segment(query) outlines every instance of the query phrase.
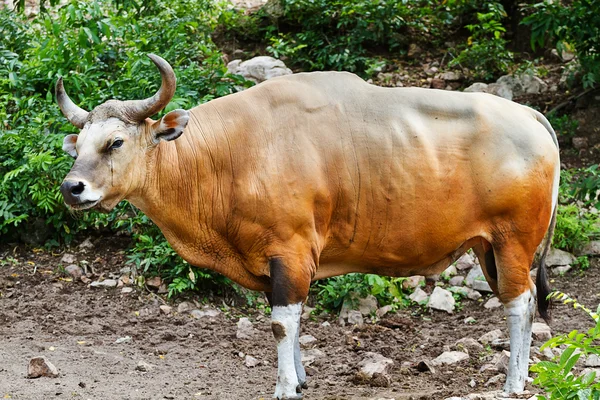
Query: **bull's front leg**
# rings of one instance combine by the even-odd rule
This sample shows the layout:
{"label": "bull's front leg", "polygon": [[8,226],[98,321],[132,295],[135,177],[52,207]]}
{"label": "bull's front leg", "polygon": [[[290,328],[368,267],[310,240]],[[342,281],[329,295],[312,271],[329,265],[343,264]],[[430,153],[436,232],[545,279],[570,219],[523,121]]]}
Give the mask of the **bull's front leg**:
{"label": "bull's front leg", "polygon": [[299,334],[300,326],[300,318],[302,310],[302,303],[306,298],[310,284],[310,278],[307,278],[301,269],[295,269],[289,266],[281,258],[275,258],[270,261],[271,285],[272,290],[270,298],[272,309],[272,330],[277,344],[278,362],[278,378],[274,398],[281,399],[302,399],[301,388],[305,386],[306,376],[300,360]]}

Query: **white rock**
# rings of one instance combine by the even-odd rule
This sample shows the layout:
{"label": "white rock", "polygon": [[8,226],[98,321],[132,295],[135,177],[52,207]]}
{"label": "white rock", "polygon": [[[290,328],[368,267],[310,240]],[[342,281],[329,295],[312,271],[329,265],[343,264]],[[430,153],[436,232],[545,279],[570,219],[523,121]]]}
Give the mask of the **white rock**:
{"label": "white rock", "polygon": [[317,360],[321,359],[325,357],[325,355],[321,350],[317,349],[311,349],[307,350],[301,350],[301,361],[305,367],[310,365]]}
{"label": "white rock", "polygon": [[121,293],[125,294],[133,292],[134,289],[130,287],[124,287],[121,289]]}
{"label": "white rock", "polygon": [[546,91],[548,87],[546,83],[539,78],[529,74],[523,74],[519,75],[506,75],[499,78],[496,83],[505,86],[509,89],[516,98],[524,94],[538,94]]}
{"label": "white rock", "polygon": [[437,310],[445,311],[449,313],[453,312],[455,304],[455,301],[451,293],[447,290],[443,289],[440,287],[436,287],[429,298],[428,307]]}
{"label": "white rock", "polygon": [[497,339],[499,339],[503,338],[503,334],[501,330],[500,329],[496,329],[496,330],[491,331],[481,336],[478,340],[481,343],[485,345],[490,343]]}
{"label": "white rock", "polygon": [[144,361],[145,360],[140,360],[137,365],[135,369],[142,372],[148,372],[153,369],[154,366]]}
{"label": "white rock", "polygon": [[172,307],[167,305],[162,305],[159,307],[162,313],[167,314],[167,315],[172,313]]}
{"label": "white rock", "polygon": [[229,63],[227,66],[229,72],[235,74],[242,75],[245,79],[253,81],[257,83],[280,76],[292,74],[292,71],[280,60],[267,56],[260,56],[242,62],[239,60],[235,60]]}
{"label": "white rock", "polygon": [[463,322],[466,324],[475,324],[477,322],[475,318],[471,317],[466,317],[468,318],[465,318]]}
{"label": "white rock", "polygon": [[587,367],[600,367],[600,358],[599,356],[595,354],[591,354],[585,358],[585,364],[583,364]]}
{"label": "white rock", "polygon": [[36,357],[31,359],[28,366],[28,372],[27,377],[30,378],[49,377],[53,378],[58,377],[59,374],[57,369],[46,357],[42,356],[43,357]]}
{"label": "white rock", "polygon": [[303,335],[299,337],[299,342],[302,347],[305,348],[311,347],[313,345],[318,341],[314,336],[310,335]]}
{"label": "white rock", "polygon": [[474,83],[465,89],[464,88],[464,92],[487,92],[487,89],[488,85],[484,83],[480,82],[475,82],[477,83]]}
{"label": "white rock", "polygon": [[547,324],[543,323],[535,322],[532,326],[532,330],[533,338],[539,340],[544,341],[549,340],[552,336],[551,330],[549,326]]}
{"label": "white rock", "polygon": [[489,379],[484,385],[485,387],[496,384],[505,380],[506,376],[504,373],[499,373],[501,374],[498,374]]}
{"label": "white rock", "polygon": [[492,83],[487,86],[486,92],[506,99],[511,100],[512,100],[514,95],[510,87],[504,83],[500,83],[496,82],[497,83]]}
{"label": "white rock", "polygon": [[600,241],[598,240],[593,240],[595,241],[591,241],[587,244],[580,250],[578,252],[579,255],[590,255],[595,256],[600,255]]}
{"label": "white rock", "polygon": [[208,318],[215,318],[220,315],[221,312],[219,310],[210,308],[204,308],[206,309],[198,310],[200,309],[195,309],[190,311],[190,315],[197,319]]}
{"label": "white rock", "polygon": [[380,308],[376,311],[376,315],[378,318],[382,318],[384,316],[389,312],[392,311],[393,307],[391,305],[387,305],[385,306]]}
{"label": "white rock", "polygon": [[69,253],[65,253],[62,257],[60,262],[64,265],[71,264],[75,264],[77,261],[77,259],[75,255]]}
{"label": "white rock", "polygon": [[456,268],[461,271],[472,268],[476,265],[477,265],[475,260],[471,254],[467,253],[465,253],[457,260],[456,264]]}
{"label": "white rock", "polygon": [[495,355],[492,361],[493,366],[500,372],[505,373],[507,373],[510,356],[510,352],[504,350],[500,353]]}
{"label": "white rock", "polygon": [[472,286],[473,289],[482,292],[487,292],[491,293],[492,291],[491,287],[490,287],[488,282],[484,280],[474,280]]}
{"label": "white rock", "polygon": [[434,359],[431,363],[435,366],[444,365],[450,365],[469,359],[469,355],[467,353],[460,351],[446,351],[439,356]]}
{"label": "white rock", "polygon": [[195,307],[192,303],[185,301],[178,305],[177,310],[178,313],[181,314],[188,312],[194,309]]}
{"label": "white rock", "polygon": [[331,325],[328,321],[324,321],[321,325],[323,327],[330,327]]}
{"label": "white rock", "polygon": [[461,351],[465,351],[471,355],[478,355],[479,353],[484,351],[484,347],[475,339],[466,337],[458,340],[455,344],[457,350]]}
{"label": "white rock", "polygon": [[308,320],[310,317],[315,308],[304,305],[303,307],[303,311],[301,317],[302,320]]}
{"label": "white rock", "polygon": [[250,339],[256,336],[259,331],[253,327],[252,321],[245,317],[241,317],[237,323],[237,328],[236,337],[239,339]]}
{"label": "white rock", "polygon": [[469,271],[465,280],[467,286],[472,286],[474,281],[476,280],[480,280],[485,279],[485,275],[484,277],[481,267],[482,266],[476,265]]}
{"label": "white rock", "polygon": [[73,264],[66,266],[65,270],[69,276],[70,275],[73,279],[74,280],[79,280],[83,274],[83,270],[77,265]]}
{"label": "white rock", "polygon": [[484,308],[489,309],[493,309],[498,308],[503,306],[503,305],[497,297],[492,297],[484,304]]}
{"label": "white rock", "polygon": [[450,265],[447,269],[442,272],[441,275],[443,278],[448,279],[453,276],[457,274],[457,269],[454,265]]}
{"label": "white rock", "polygon": [[85,251],[93,248],[94,246],[92,243],[90,238],[88,236],[78,247],[79,249]]}
{"label": "white rock", "polygon": [[428,301],[428,296],[426,292],[421,289],[421,288],[417,287],[413,293],[409,296],[409,299],[416,303],[420,304],[424,303]]}
{"label": "white rock", "polygon": [[460,72],[450,71],[449,71],[442,73],[440,76],[441,79],[448,81],[457,81],[461,79],[462,77]]}
{"label": "white rock", "polygon": [[565,274],[572,269],[572,266],[571,265],[568,265],[564,266],[558,266],[551,269],[550,270],[551,274],[560,276]]}
{"label": "white rock", "polygon": [[348,313],[348,317],[347,319],[349,324],[353,325],[362,326],[364,322],[363,317],[361,312],[357,310],[350,310]]}
{"label": "white rock", "polygon": [[411,288],[416,288],[422,286],[424,286],[426,282],[426,278],[424,276],[416,275],[418,276],[413,276],[409,277],[402,282],[402,286],[404,289]]}
{"label": "white rock", "polygon": [[448,289],[449,291],[453,293],[458,294],[463,297],[467,297],[468,295],[468,288],[461,286],[450,286]]}
{"label": "white rock", "polygon": [[251,368],[256,366],[260,364],[260,361],[254,357],[247,355],[246,354],[244,364],[245,362],[246,367]]}
{"label": "white rock", "polygon": [[344,318],[348,318],[350,310],[356,310],[360,311],[361,315],[367,316],[376,311],[378,307],[377,301],[375,297],[369,294],[366,298],[360,298],[357,293],[352,293],[345,298],[340,311],[340,317]]}
{"label": "white rock", "polygon": [[95,281],[90,284],[91,287],[116,287],[118,283],[117,280],[113,279],[106,279],[102,281]]}
{"label": "white rock", "polygon": [[576,263],[576,257],[572,254],[562,250],[558,249],[552,248],[549,252],[546,258],[545,264],[550,267],[555,266],[559,266],[570,265]]}
{"label": "white rock", "polygon": [[358,365],[360,375],[366,378],[370,378],[376,373],[382,374],[386,374],[391,366],[393,365],[393,360],[385,357],[380,354],[371,352],[365,352],[363,359]]}
{"label": "white rock", "polygon": [[376,298],[372,295],[369,295],[365,298],[360,298],[358,301],[358,309],[361,313],[364,316],[368,316],[375,312],[378,308],[378,303]]}
{"label": "white rock", "polygon": [[475,301],[481,298],[482,296],[480,292],[476,290],[467,287],[463,288],[466,290],[467,294],[467,298],[468,298]]}
{"label": "white rock", "polygon": [[449,280],[449,285],[454,286],[460,286],[463,284],[465,277],[463,276],[458,275],[453,277]]}

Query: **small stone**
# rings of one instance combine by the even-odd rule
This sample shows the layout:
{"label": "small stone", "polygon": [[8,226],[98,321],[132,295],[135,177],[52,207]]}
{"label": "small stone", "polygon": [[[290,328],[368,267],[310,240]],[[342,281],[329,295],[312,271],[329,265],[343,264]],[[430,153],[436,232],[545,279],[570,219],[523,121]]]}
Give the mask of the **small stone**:
{"label": "small stone", "polygon": [[478,340],[481,343],[485,345],[490,343],[497,339],[501,339],[503,337],[503,333],[500,329],[496,329],[496,330],[491,331],[481,336]]}
{"label": "small stone", "polygon": [[492,292],[492,290],[487,281],[481,280],[474,280],[473,283],[472,288],[475,290],[482,292]]}
{"label": "small stone", "polygon": [[124,337],[123,337],[116,339],[114,343],[117,344],[119,344],[131,342],[132,338],[131,336],[126,336]]}
{"label": "small stone", "polygon": [[436,89],[444,89],[446,86],[446,82],[442,79],[437,78],[433,78],[431,82],[431,88]]}
{"label": "small stone", "polygon": [[254,357],[247,355],[246,354],[244,364],[245,362],[246,367],[251,368],[252,368],[260,364],[260,361]]}
{"label": "small stone", "polygon": [[77,261],[77,259],[75,255],[68,253],[64,253],[60,261],[62,265],[75,264]]}
{"label": "small stone", "polygon": [[115,279],[106,279],[102,281],[96,281],[92,282],[90,286],[93,287],[108,287],[108,288],[112,287],[116,287],[118,283],[117,282]]}
{"label": "small stone", "polygon": [[157,289],[161,286],[162,282],[162,280],[158,275],[147,280],[146,281],[146,285],[149,287]]}
{"label": "small stone", "polygon": [[580,250],[578,252],[579,255],[586,255],[595,256],[600,255],[600,240],[593,240],[588,243]]}
{"label": "small stone", "polygon": [[473,388],[476,387],[476,381],[473,379],[469,382],[469,386]]}
{"label": "small stone", "polygon": [[464,88],[464,92],[487,92],[488,85],[484,83],[480,82],[475,82],[477,83],[474,83],[465,89]]}
{"label": "small stone", "polygon": [[130,287],[124,287],[121,289],[121,293],[125,294],[133,292],[134,289]]}
{"label": "small stone", "polygon": [[498,374],[489,379],[484,385],[486,387],[502,382],[505,380],[506,376],[504,373],[499,373],[501,374]]}
{"label": "small stone", "polygon": [[428,301],[429,297],[426,292],[421,289],[421,288],[417,287],[414,291],[409,297],[409,299],[416,303],[420,304],[424,304]]}
{"label": "small stone", "polygon": [[572,144],[574,148],[579,150],[588,148],[589,146],[587,137],[573,137],[572,140]]}
{"label": "small stone", "polygon": [[506,99],[511,100],[513,99],[513,92],[510,87],[506,85],[496,82],[498,83],[492,83],[487,86],[486,91],[486,92]]}
{"label": "small stone", "polygon": [[466,279],[465,277],[466,285],[468,286],[472,286],[474,281],[477,280],[484,280],[485,278],[482,271],[481,266],[477,265],[475,265],[468,273]]}
{"label": "small stone", "polygon": [[550,327],[547,324],[543,323],[535,322],[532,326],[532,330],[533,338],[538,340],[545,341],[551,339],[552,335]]}
{"label": "small stone", "polygon": [[448,268],[441,273],[442,278],[447,279],[457,274],[457,270],[455,266],[454,265],[450,265]]}
{"label": "small stone", "polygon": [[152,370],[154,366],[148,363],[143,360],[140,360],[137,365],[135,369],[138,371],[144,372],[148,372]]}
{"label": "small stone", "polygon": [[454,286],[459,286],[463,285],[465,279],[464,276],[457,275],[457,276],[452,277],[449,281],[449,285]]}
{"label": "small stone", "polygon": [[509,362],[510,356],[510,352],[505,350],[504,350],[500,353],[495,355],[492,361],[493,366],[500,372],[503,373],[507,373],[508,369]]}
{"label": "small stone", "polygon": [[362,326],[364,322],[363,317],[361,312],[356,310],[350,310],[348,313],[348,317],[347,319],[349,324],[353,325]]}
{"label": "small stone", "polygon": [[259,331],[253,327],[252,321],[251,323],[248,318],[243,317],[238,320],[237,327],[236,337],[239,339],[250,339],[254,338]]}
{"label": "small stone", "polygon": [[91,238],[87,238],[77,247],[81,250],[86,251],[91,249],[95,247],[91,241]]}
{"label": "small stone", "polygon": [[380,354],[371,352],[365,352],[363,359],[358,365],[359,369],[358,375],[364,378],[368,379],[372,378],[375,373],[386,374],[389,370],[393,364],[393,360],[385,357]]}
{"label": "small stone", "polygon": [[446,351],[439,356],[432,360],[432,364],[435,366],[444,365],[451,365],[469,359],[469,354],[459,351]]}
{"label": "small stone", "polygon": [[436,372],[435,368],[431,361],[420,361],[417,365],[416,367],[419,372],[430,372],[433,374],[437,373]]}
{"label": "small stone", "polygon": [[28,378],[32,378],[47,377],[53,378],[58,377],[59,374],[57,369],[46,357],[42,356],[40,357],[36,357],[31,359],[28,366]]}
{"label": "small stone", "polygon": [[447,289],[451,292],[455,294],[459,294],[462,297],[467,297],[468,293],[468,288],[461,286],[451,286]]}
{"label": "small stone", "polygon": [[457,260],[456,265],[457,270],[463,271],[471,268],[477,265],[472,255],[468,253],[465,253]]}
{"label": "small stone", "polygon": [[368,316],[375,312],[378,308],[378,303],[376,298],[372,295],[368,295],[368,296],[364,298],[360,298],[358,301],[358,309],[361,313],[364,316]]}
{"label": "small stone", "polygon": [[460,339],[455,343],[455,347],[460,351],[465,351],[471,355],[476,355],[484,351],[484,347],[476,340],[472,338],[467,338]]}
{"label": "small stone", "polygon": [[418,275],[416,276],[412,276],[407,278],[402,282],[402,286],[404,289],[421,287],[425,285],[426,281],[425,277],[423,276]]}
{"label": "small stone", "polygon": [[188,312],[195,308],[193,304],[189,302],[184,301],[178,305],[177,310],[178,313],[181,314]]}
{"label": "small stone", "polygon": [[482,296],[480,292],[476,290],[466,287],[465,287],[467,294],[467,298],[475,301],[481,298]]}
{"label": "small stone", "polygon": [[551,248],[545,260],[545,263],[548,267],[557,266],[571,265],[576,263],[577,261],[576,257],[572,254],[565,251],[559,249]]}
{"label": "small stone", "polygon": [[416,44],[415,43],[411,43],[408,50],[407,55],[409,58],[413,58],[422,53],[422,49]]}
{"label": "small stone", "polygon": [[503,305],[497,297],[492,297],[484,304],[484,308],[489,309],[493,309],[498,308],[503,306]]}
{"label": "small stone", "polygon": [[378,318],[382,318],[384,316],[389,312],[392,311],[393,307],[391,305],[387,305],[385,306],[380,308],[376,311],[376,315]]}
{"label": "small stone", "polygon": [[455,304],[455,301],[451,293],[447,290],[443,289],[440,287],[436,287],[429,298],[428,307],[436,310],[445,311],[449,313],[453,312]]}
{"label": "small stone", "polygon": [[172,307],[167,305],[162,305],[159,307],[162,313],[167,314],[167,315],[172,313]]}
{"label": "small stone", "polygon": [[303,311],[301,317],[302,320],[308,320],[315,309],[315,308],[310,307],[305,305],[303,308]]}
{"label": "small stone", "polygon": [[322,327],[327,328],[325,327],[330,327],[331,325],[328,321],[324,321],[321,325]]}
{"label": "small stone", "polygon": [[551,269],[550,271],[552,275],[556,275],[561,276],[565,274],[572,269],[572,266],[570,265],[566,265],[568,266],[558,266]]}
{"label": "small stone", "polygon": [[477,322],[475,318],[471,317],[468,317],[464,319],[464,323],[467,324],[475,324]]}
{"label": "small stone", "polygon": [[72,264],[68,265],[65,269],[66,273],[70,276],[75,280],[80,280],[83,275],[83,271],[78,265]]}
{"label": "small stone", "polygon": [[307,348],[311,347],[318,341],[315,337],[311,335],[303,335],[299,337],[299,342],[302,348]]}
{"label": "small stone", "polygon": [[197,319],[208,318],[215,318],[220,315],[221,312],[219,310],[210,308],[206,308],[202,310],[195,309],[190,311],[190,315],[195,318]]}
{"label": "small stone", "polygon": [[583,364],[587,367],[600,367],[600,358],[599,356],[595,354],[591,354],[585,358],[585,364]]}
{"label": "small stone", "polygon": [[325,357],[325,355],[321,350],[317,349],[310,349],[308,350],[301,350],[301,361],[302,363],[305,367],[310,365],[316,361]]}
{"label": "small stone", "polygon": [[510,340],[508,339],[494,339],[490,344],[492,348],[502,350],[509,350],[510,348]]}
{"label": "small stone", "polygon": [[440,77],[442,79],[448,81],[457,81],[461,79],[462,77],[460,72],[451,71],[447,71],[443,73],[442,73]]}

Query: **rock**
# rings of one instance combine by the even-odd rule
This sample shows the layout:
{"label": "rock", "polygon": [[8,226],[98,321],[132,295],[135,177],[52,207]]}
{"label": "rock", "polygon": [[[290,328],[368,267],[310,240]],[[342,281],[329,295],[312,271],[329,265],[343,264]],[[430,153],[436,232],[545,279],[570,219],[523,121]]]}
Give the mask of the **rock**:
{"label": "rock", "polygon": [[321,350],[317,349],[310,349],[308,350],[301,350],[301,361],[302,363],[305,367],[310,365],[316,361],[325,357],[325,355]]}
{"label": "rock", "polygon": [[441,275],[444,279],[448,279],[453,276],[457,274],[457,270],[455,266],[454,265],[450,265],[447,269],[442,272]]}
{"label": "rock", "polygon": [[444,89],[446,86],[445,80],[437,78],[433,78],[431,82],[431,88],[436,89]]}
{"label": "rock", "polygon": [[519,75],[506,75],[499,78],[496,83],[504,86],[509,89],[513,96],[518,97],[527,94],[538,94],[546,91],[548,87],[546,83],[537,77],[529,74],[521,74]]}
{"label": "rock", "polygon": [[477,322],[475,318],[471,317],[466,317],[468,318],[465,318],[463,322],[466,324],[475,324]]}
{"label": "rock", "polygon": [[75,255],[68,253],[64,253],[61,259],[61,264],[66,265],[71,264],[75,264],[77,261],[77,259]]}
{"label": "rock", "polygon": [[552,275],[558,275],[560,276],[565,274],[572,269],[572,266],[571,265],[567,265],[565,266],[560,266],[552,268],[550,271]]}
{"label": "rock", "polygon": [[315,309],[306,305],[304,305],[303,310],[301,317],[302,320],[308,320]]}
{"label": "rock", "polygon": [[589,146],[587,137],[573,137],[572,140],[572,144],[575,149],[579,150],[588,148]]}
{"label": "rock", "polygon": [[364,322],[363,317],[361,312],[356,310],[349,310],[347,319],[349,324],[353,325],[362,326]]}
{"label": "rock", "polygon": [[470,287],[473,285],[473,281],[478,280],[484,280],[485,278],[482,271],[481,266],[477,265],[475,265],[469,272],[466,277],[465,280],[466,285]]}
{"label": "rock", "polygon": [[369,295],[365,298],[360,298],[358,301],[358,309],[361,313],[364,316],[368,316],[377,311],[378,307],[378,303],[376,298],[372,295]]}
{"label": "rock", "polygon": [[126,337],[121,337],[116,339],[114,343],[117,344],[119,344],[131,342],[132,338],[131,336],[124,336]]}
{"label": "rock", "polygon": [[31,359],[28,366],[28,378],[32,378],[47,377],[53,378],[58,377],[59,374],[57,369],[46,357],[42,356],[40,357],[36,357]]}
{"label": "rock", "polygon": [[508,339],[494,339],[490,344],[492,348],[500,350],[509,350],[510,348],[510,340]]}
{"label": "rock", "polygon": [[409,58],[413,58],[417,56],[422,53],[422,49],[416,44],[415,43],[411,43],[408,50],[407,55]]}
{"label": "rock", "polygon": [[148,372],[152,370],[154,367],[154,366],[148,363],[143,360],[140,360],[137,365],[135,369],[138,371],[144,372]]}
{"label": "rock", "polygon": [[481,336],[478,340],[481,343],[485,345],[493,342],[494,340],[503,338],[503,334],[501,330],[500,329],[496,329],[496,330],[491,331]]}
{"label": "rock", "polygon": [[110,288],[112,287],[116,287],[118,283],[117,280],[113,279],[106,279],[102,281],[95,281],[90,284],[91,287],[106,287]]}
{"label": "rock", "polygon": [[78,247],[81,251],[85,251],[84,252],[93,248],[94,248],[94,246],[92,242],[90,237],[87,237],[81,244],[80,243]]}
{"label": "rock", "polygon": [[457,269],[457,270],[462,271],[469,269],[477,265],[475,260],[471,254],[467,253],[465,253],[457,260],[455,265]]}
{"label": "rock", "polygon": [[412,276],[407,278],[402,282],[402,286],[404,289],[411,288],[415,288],[420,287],[425,285],[426,281],[425,277],[417,275],[418,276]]}
{"label": "rock", "polygon": [[473,355],[477,355],[484,351],[484,347],[476,340],[472,338],[463,338],[458,340],[455,344],[456,348],[460,351],[465,350],[468,354]]}
{"label": "rock", "polygon": [[533,268],[532,270],[531,268],[530,275],[531,279],[535,282],[536,281],[537,273],[538,268],[537,270],[537,268]]}
{"label": "rock", "polygon": [[443,289],[440,287],[436,287],[429,298],[428,307],[436,310],[445,311],[449,313],[453,312],[455,304],[455,301],[451,293],[447,290]]}
{"label": "rock", "polygon": [[458,275],[453,277],[449,280],[449,285],[454,286],[461,286],[463,283],[465,279],[463,276]]}
{"label": "rock", "polygon": [[246,61],[236,60],[230,62],[227,66],[228,71],[233,74],[242,75],[245,79],[253,81],[257,83],[280,76],[289,75],[293,72],[280,60],[267,56],[259,56]]}
{"label": "rock", "polygon": [[462,79],[461,73],[460,72],[452,71],[446,71],[440,75],[440,78],[446,81],[457,81]]}
{"label": "rock", "polygon": [[496,82],[498,83],[490,83],[486,89],[486,92],[506,99],[511,100],[512,100],[514,95],[510,87],[504,84],[500,83]]}
{"label": "rock", "polygon": [[491,293],[493,291],[492,290],[487,281],[483,280],[474,280],[473,283],[472,288],[475,290],[482,292],[487,292]]}
{"label": "rock", "polygon": [[146,285],[151,288],[157,289],[161,286],[162,282],[162,280],[158,275],[147,280],[146,281]]}
{"label": "rock", "polygon": [[254,357],[247,355],[246,354],[244,364],[245,362],[246,367],[251,368],[252,368],[260,364],[260,361]]}
{"label": "rock", "polygon": [[484,83],[480,82],[475,82],[477,83],[474,83],[465,89],[464,88],[464,92],[487,92],[488,85]]}
{"label": "rock", "polygon": [[172,313],[172,307],[167,305],[162,305],[159,307],[161,312],[167,315]]}
{"label": "rock", "polygon": [[252,321],[251,323],[248,318],[242,316],[237,323],[237,327],[236,338],[241,339],[250,339],[254,338],[259,331],[253,327]]}
{"label": "rock", "polygon": [[177,312],[181,314],[188,312],[194,309],[195,307],[192,303],[185,301],[181,303],[180,303],[177,308]]}
{"label": "rock", "polygon": [[467,297],[469,288],[468,288],[461,286],[451,286],[447,289],[451,292],[455,294],[459,294],[462,297]]}
{"label": "rock", "polygon": [[191,311],[190,310],[190,315],[197,319],[208,318],[215,318],[220,315],[221,312],[219,310],[210,308],[206,308],[202,310],[195,309]]}
{"label": "rock", "polygon": [[468,298],[475,301],[481,298],[482,296],[480,292],[476,290],[469,288],[465,287],[464,289],[466,290],[467,294],[467,298]]}
{"label": "rock", "polygon": [[551,339],[552,335],[550,327],[547,324],[543,323],[535,322],[532,326],[532,332],[533,338],[538,340],[545,341]]}
{"label": "rock", "polygon": [[417,364],[416,369],[420,372],[430,372],[433,374],[437,373],[436,372],[435,368],[431,362],[432,361],[421,361]]}
{"label": "rock", "polygon": [[492,297],[484,304],[484,308],[489,309],[493,309],[498,308],[503,306],[503,305],[497,297]]}
{"label": "rock", "polygon": [[417,287],[413,293],[409,296],[409,299],[416,303],[421,304],[422,304],[428,301],[429,297],[426,292],[421,289],[421,288]]}
{"label": "rock", "polygon": [[504,349],[501,353],[497,354],[493,357],[492,364],[499,372],[503,373],[507,373],[510,356],[510,352],[505,350]]}
{"label": "rock", "polygon": [[121,289],[121,293],[125,294],[133,292],[134,289],[130,287],[124,287]]}
{"label": "rock", "polygon": [[359,371],[357,375],[361,376],[363,378],[369,379],[373,377],[376,373],[385,375],[393,364],[393,360],[385,357],[380,354],[371,352],[365,352],[363,358],[363,359],[358,365]]}
{"label": "rock", "polygon": [[393,307],[391,305],[387,305],[385,306],[380,308],[376,311],[376,315],[378,318],[382,318],[384,316],[389,312],[392,311]]}
{"label": "rock", "polygon": [[595,256],[600,255],[600,241],[598,240],[593,240],[588,243],[581,249],[578,252],[579,255],[586,255]]}
{"label": "rock", "polygon": [[469,359],[469,355],[467,353],[460,351],[446,351],[439,356],[432,360],[432,364],[435,366],[446,365],[451,365]]}
{"label": "rock", "polygon": [[308,348],[317,343],[318,340],[315,337],[311,335],[303,335],[299,337],[299,342],[302,348]]}
{"label": "rock", "polygon": [[497,383],[504,382],[506,375],[503,373],[499,373],[501,374],[498,374],[489,379],[484,385],[486,387],[497,384]]}
{"label": "rock", "polygon": [[330,327],[331,325],[328,321],[324,321],[321,325],[323,327]]}
{"label": "rock", "polygon": [[576,257],[572,254],[565,251],[559,249],[551,248],[546,258],[545,262],[548,267],[570,265],[576,263]]}
{"label": "rock", "polygon": [[585,358],[585,364],[584,362],[585,367],[600,367],[600,358],[598,355],[594,354],[591,354]]}
{"label": "rock", "polygon": [[66,273],[70,276],[75,280],[80,280],[83,275],[83,271],[78,265],[72,264],[68,265],[65,269]]}
{"label": "rock", "polygon": [[360,298],[357,293],[352,293],[345,298],[340,311],[340,317],[344,318],[348,318],[349,312],[352,310],[356,310],[360,311],[361,315],[367,316],[376,311],[378,307],[377,301],[375,297],[369,294],[366,298]]}

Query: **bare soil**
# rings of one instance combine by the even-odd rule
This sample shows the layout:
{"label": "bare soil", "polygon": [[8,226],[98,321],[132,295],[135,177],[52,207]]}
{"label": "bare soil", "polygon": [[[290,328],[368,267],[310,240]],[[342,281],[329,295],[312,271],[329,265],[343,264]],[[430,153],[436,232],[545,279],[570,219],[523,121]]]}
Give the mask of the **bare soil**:
{"label": "bare soil", "polygon": [[[268,317],[260,311],[226,306],[223,299],[214,297],[210,306],[224,311],[215,319],[195,319],[188,314],[163,314],[158,306],[169,303],[168,299],[138,287],[130,294],[121,294],[121,288],[92,288],[81,282],[70,281],[61,273],[60,262],[62,254],[20,247],[0,247],[0,353],[0,396],[5,398],[35,400],[55,398],[116,399],[252,399],[269,398],[273,392],[276,378],[276,354]],[[302,323],[302,334],[310,334],[319,339],[315,347],[326,355],[308,367],[309,387],[305,392],[306,399],[438,399],[500,389],[502,382],[484,388],[484,383],[498,372],[480,371],[481,366],[490,361],[497,349],[489,349],[453,366],[437,368],[435,374],[417,371],[416,364],[421,361],[433,359],[464,337],[476,338],[498,327],[508,334],[502,309],[485,310],[482,301],[463,300],[461,310],[452,315],[427,311],[416,305],[385,316],[382,320],[359,327],[340,326],[336,315],[323,315]],[[583,303],[595,308],[600,291],[600,266],[594,259],[591,268],[585,272],[575,271],[553,280],[552,287],[571,293]],[[118,273],[125,263],[123,238],[96,238],[95,248],[77,257],[87,259],[97,275]],[[379,387],[357,382],[354,378],[357,365],[367,351],[380,353],[394,360],[389,387]],[[591,321],[582,313],[558,304],[554,311],[553,332],[565,332],[575,329],[587,329]],[[59,369],[60,377],[31,379],[26,378],[28,361],[35,356],[45,356]],[[236,339],[236,324],[241,316],[248,316],[260,333],[254,340]],[[241,353],[255,357],[262,362],[254,368],[246,367]],[[151,370],[143,373],[135,368],[141,359],[152,365]],[[474,325],[466,325],[463,320],[469,316],[477,319]],[[115,343],[119,338],[131,337],[130,341]],[[473,389],[468,385],[472,379],[477,384]],[[329,321],[330,326],[322,326],[323,321]]]}

